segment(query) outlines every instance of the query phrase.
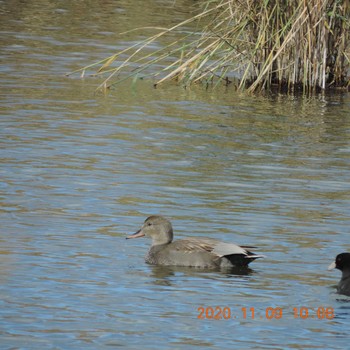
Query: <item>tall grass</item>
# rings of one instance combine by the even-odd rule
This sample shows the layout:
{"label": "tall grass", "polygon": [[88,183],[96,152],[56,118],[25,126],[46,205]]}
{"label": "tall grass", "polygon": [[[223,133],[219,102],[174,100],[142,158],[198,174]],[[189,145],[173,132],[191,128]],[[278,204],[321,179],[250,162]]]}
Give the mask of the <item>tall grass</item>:
{"label": "tall grass", "polygon": [[[147,73],[148,69],[166,60],[171,62],[154,74],[157,79],[155,85],[174,79],[185,85],[196,83],[214,84],[218,83],[231,84],[240,89],[246,89],[251,92],[258,90],[268,90],[275,87],[289,91],[302,90],[308,92],[335,87],[350,88],[350,5],[349,0],[303,0],[289,1],[267,0],[258,1],[250,0],[222,0],[220,1],[205,1],[205,7],[195,16],[168,29],[159,29],[156,34],[101,61],[79,70],[84,72],[93,68],[97,70],[96,74],[108,74],[99,88],[107,88],[127,78]],[[176,39],[166,46],[154,51],[150,50],[152,44],[170,33],[176,33]],[[188,27],[196,28],[188,34]]]}

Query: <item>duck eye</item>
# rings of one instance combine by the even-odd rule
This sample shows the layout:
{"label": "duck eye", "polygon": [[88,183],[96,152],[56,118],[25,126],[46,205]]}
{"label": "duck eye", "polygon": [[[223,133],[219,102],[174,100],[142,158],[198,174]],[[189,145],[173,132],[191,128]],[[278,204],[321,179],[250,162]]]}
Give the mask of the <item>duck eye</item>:
{"label": "duck eye", "polygon": [[151,226],[153,224],[150,222],[148,222],[147,226]]}

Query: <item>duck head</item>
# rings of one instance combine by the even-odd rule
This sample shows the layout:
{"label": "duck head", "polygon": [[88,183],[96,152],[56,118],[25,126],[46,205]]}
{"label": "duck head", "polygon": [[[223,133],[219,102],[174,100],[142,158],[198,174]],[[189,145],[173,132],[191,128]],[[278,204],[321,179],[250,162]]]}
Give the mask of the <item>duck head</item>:
{"label": "duck head", "polygon": [[147,218],[141,228],[135,233],[127,237],[127,239],[136,238],[145,236],[152,239],[152,245],[158,245],[171,243],[173,239],[173,230],[170,221],[165,218],[161,216],[154,215]]}

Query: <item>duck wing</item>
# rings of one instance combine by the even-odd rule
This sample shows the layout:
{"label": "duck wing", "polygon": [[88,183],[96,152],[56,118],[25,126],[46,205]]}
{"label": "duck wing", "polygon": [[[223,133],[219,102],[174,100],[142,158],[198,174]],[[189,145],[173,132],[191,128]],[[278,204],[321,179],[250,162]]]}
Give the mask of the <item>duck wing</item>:
{"label": "duck wing", "polygon": [[214,254],[219,257],[234,255],[239,255],[252,258],[264,257],[261,255],[257,255],[247,249],[253,249],[256,247],[246,246],[239,246],[235,244],[221,241],[212,238],[202,237],[191,237],[185,239],[174,241],[172,244],[175,249],[188,252],[189,253],[194,252],[205,251]]}
{"label": "duck wing", "polygon": [[172,248],[183,252],[189,253],[200,252],[207,252],[211,253],[212,252],[219,241],[218,241],[214,239],[203,237],[190,237],[188,238],[174,241],[170,244],[174,247]]}

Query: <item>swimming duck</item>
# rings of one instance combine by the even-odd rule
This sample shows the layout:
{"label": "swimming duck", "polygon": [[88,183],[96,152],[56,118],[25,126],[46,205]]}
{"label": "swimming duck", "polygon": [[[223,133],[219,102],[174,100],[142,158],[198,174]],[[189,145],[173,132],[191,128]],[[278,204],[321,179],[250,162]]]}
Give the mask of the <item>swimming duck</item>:
{"label": "swimming duck", "polygon": [[249,263],[258,258],[262,258],[262,255],[257,255],[249,250],[255,247],[241,246],[230,243],[223,242],[212,238],[200,237],[189,237],[184,239],[173,241],[173,229],[169,220],[162,216],[153,215],[147,218],[141,228],[135,233],[126,237],[128,239],[146,236],[152,238],[152,244],[145,258],[145,262],[153,265],[176,266],[181,266],[207,268],[234,267],[246,267]]}

